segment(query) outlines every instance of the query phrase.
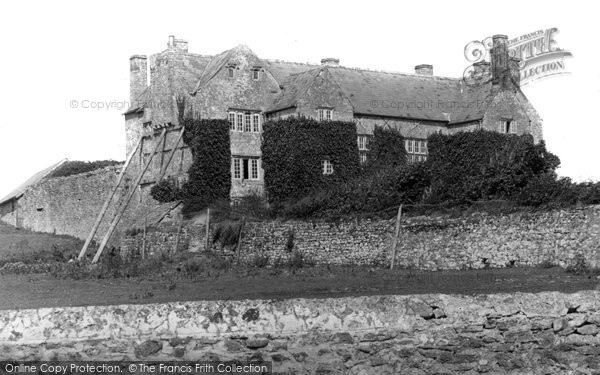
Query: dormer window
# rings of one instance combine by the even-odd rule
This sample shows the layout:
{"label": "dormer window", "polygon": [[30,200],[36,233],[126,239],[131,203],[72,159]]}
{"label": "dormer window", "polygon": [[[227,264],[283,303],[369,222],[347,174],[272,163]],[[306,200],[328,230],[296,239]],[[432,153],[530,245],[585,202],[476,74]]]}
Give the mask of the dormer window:
{"label": "dormer window", "polygon": [[256,67],[253,69],[252,70],[252,76],[253,80],[257,81],[260,80],[260,68]]}
{"label": "dormer window", "polygon": [[319,121],[331,121],[333,117],[333,109],[329,108],[319,108],[318,111],[318,117]]}
{"label": "dormer window", "polygon": [[236,69],[232,66],[230,66],[227,68],[228,72],[228,78],[234,78],[234,69]]}

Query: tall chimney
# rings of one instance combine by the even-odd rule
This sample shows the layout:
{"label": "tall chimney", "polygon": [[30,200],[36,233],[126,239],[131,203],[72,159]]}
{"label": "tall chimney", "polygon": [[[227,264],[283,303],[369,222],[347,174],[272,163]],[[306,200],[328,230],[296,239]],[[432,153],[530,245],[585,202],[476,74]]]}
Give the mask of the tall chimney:
{"label": "tall chimney", "polygon": [[175,36],[171,35],[170,34],[168,42],[168,46],[167,44],[169,50],[173,50],[177,52],[188,52],[188,42],[182,39],[176,39]]}
{"label": "tall chimney", "polygon": [[506,88],[510,87],[509,55],[508,50],[508,37],[505,35],[494,35],[492,38],[493,43],[491,51],[492,82],[492,84],[498,85],[502,88]]}
{"label": "tall chimney", "polygon": [[512,83],[518,87],[520,86],[520,65],[521,59],[516,57],[510,57],[509,63],[509,67],[510,75]]}
{"label": "tall chimney", "polygon": [[321,65],[328,66],[339,66],[339,64],[340,60],[337,58],[325,58],[321,59]]}
{"label": "tall chimney", "polygon": [[419,75],[432,76],[433,74],[433,66],[428,64],[422,64],[415,66],[415,73]]}
{"label": "tall chimney", "polygon": [[146,89],[147,85],[147,55],[134,55],[130,57],[130,105],[136,105],[135,103],[138,98],[142,92]]}

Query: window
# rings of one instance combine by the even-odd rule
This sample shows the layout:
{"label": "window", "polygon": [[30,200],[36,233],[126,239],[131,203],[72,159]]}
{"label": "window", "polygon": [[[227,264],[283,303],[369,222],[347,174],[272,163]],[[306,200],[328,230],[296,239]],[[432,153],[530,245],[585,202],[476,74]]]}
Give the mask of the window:
{"label": "window", "polygon": [[234,67],[228,67],[228,78],[234,78]]}
{"label": "window", "polygon": [[358,138],[358,149],[362,151],[368,151],[368,136],[364,135],[359,135]]}
{"label": "window", "polygon": [[243,132],[251,132],[260,133],[260,119],[261,115],[255,111],[247,111],[241,112],[235,111],[231,111],[228,115],[229,120],[230,124],[230,130],[234,131]]}
{"label": "window", "polygon": [[258,159],[251,159],[251,168],[250,179],[257,180],[258,178]]}
{"label": "window", "polygon": [[247,158],[233,157],[233,179],[254,180],[259,180],[259,158]]}
{"label": "window", "polygon": [[258,68],[256,68],[252,70],[252,76],[253,80],[259,80],[260,78],[260,69]]}
{"label": "window", "polygon": [[251,115],[249,114],[245,114],[244,117],[245,120],[244,125],[244,131],[247,132],[251,132]]}
{"label": "window", "polygon": [[322,164],[323,170],[323,174],[325,175],[329,175],[333,174],[333,165],[330,160],[323,160]]}
{"label": "window", "polygon": [[234,158],[233,161],[233,178],[236,179],[240,179],[241,177],[241,160],[238,158]]}
{"label": "window", "polygon": [[363,153],[359,153],[359,158],[360,164],[365,164],[367,161],[367,153],[361,152]]}
{"label": "window", "polygon": [[243,131],[243,114],[241,113],[237,113],[237,131]]}
{"label": "window", "polygon": [[254,114],[252,115],[253,119],[253,127],[252,131],[257,133],[260,132],[260,115],[258,114]]}
{"label": "window", "polygon": [[503,119],[501,122],[501,127],[500,131],[501,133],[510,134],[516,134],[517,132],[517,123],[513,121],[510,119]]}
{"label": "window", "polygon": [[320,108],[318,110],[318,117],[319,121],[331,121],[332,119],[332,114],[333,110],[332,109]]}
{"label": "window", "polygon": [[407,160],[410,162],[419,162],[427,160],[428,151],[427,140],[409,139],[405,139],[405,147],[407,154]]}
{"label": "window", "polygon": [[230,130],[235,130],[235,118],[236,116],[234,112],[229,112],[229,118],[230,126]]}

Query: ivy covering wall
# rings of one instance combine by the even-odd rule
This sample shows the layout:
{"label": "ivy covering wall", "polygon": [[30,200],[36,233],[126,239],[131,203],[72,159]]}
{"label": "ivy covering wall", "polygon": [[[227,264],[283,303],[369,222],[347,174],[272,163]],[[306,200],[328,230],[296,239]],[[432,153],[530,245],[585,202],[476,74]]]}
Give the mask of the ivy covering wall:
{"label": "ivy covering wall", "polygon": [[547,151],[544,142],[534,144],[532,135],[509,135],[482,130],[471,132],[461,132],[451,135],[433,134],[428,138],[429,149],[428,164],[430,169],[431,181],[431,200],[435,202],[462,200],[506,199],[514,196],[536,176],[554,172],[560,163],[558,157]]}
{"label": "ivy covering wall", "polygon": [[[277,204],[306,195],[320,188],[341,183],[355,177],[359,171],[359,160],[357,142],[356,126],[353,122],[327,121],[321,122],[313,119],[302,117],[291,117],[281,120],[266,122],[263,127],[262,156],[262,163],[264,171],[265,187],[269,201]],[[329,161],[333,167],[333,174],[323,174],[323,161]]]}
{"label": "ivy covering wall", "polygon": [[188,171],[188,181],[182,186],[183,214],[199,211],[218,201],[228,201],[231,187],[230,165],[231,161],[229,126],[229,121],[218,119],[189,119],[183,119],[183,125],[185,129],[183,140],[190,148],[193,157],[193,161]]}

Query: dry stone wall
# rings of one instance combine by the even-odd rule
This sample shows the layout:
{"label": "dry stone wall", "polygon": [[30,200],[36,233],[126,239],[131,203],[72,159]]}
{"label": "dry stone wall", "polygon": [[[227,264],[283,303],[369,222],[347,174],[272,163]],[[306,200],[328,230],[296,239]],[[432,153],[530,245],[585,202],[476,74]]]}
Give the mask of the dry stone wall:
{"label": "dry stone wall", "polygon": [[279,373],[416,374],[444,373],[595,373],[600,366],[600,291],[584,291],[572,294],[553,292],[463,296],[454,295],[376,296],[333,299],[319,299],[174,302],[165,304],[46,308],[34,310],[0,311],[0,360],[205,360],[218,361],[239,360],[272,361],[274,370]]}
{"label": "dry stone wall", "polygon": [[[396,264],[400,267],[428,270],[461,269],[474,269],[490,267],[534,266],[547,263],[565,267],[574,263],[579,253],[590,267],[600,267],[600,206],[590,206],[585,208],[539,212],[519,212],[507,215],[476,214],[460,218],[442,217],[410,217],[403,221],[397,248]],[[251,264],[259,257],[268,258],[269,264],[289,262],[297,252],[317,264],[358,265],[376,265],[389,264],[395,220],[331,222],[247,222],[243,230],[240,259]],[[188,249],[200,251],[204,250],[204,226],[187,225],[184,232],[187,243],[195,243]],[[125,245],[129,252],[139,252],[142,242],[140,235],[126,239]],[[162,247],[173,248],[173,240],[161,240],[150,245],[157,249]],[[169,233],[159,227],[155,233]]]}

